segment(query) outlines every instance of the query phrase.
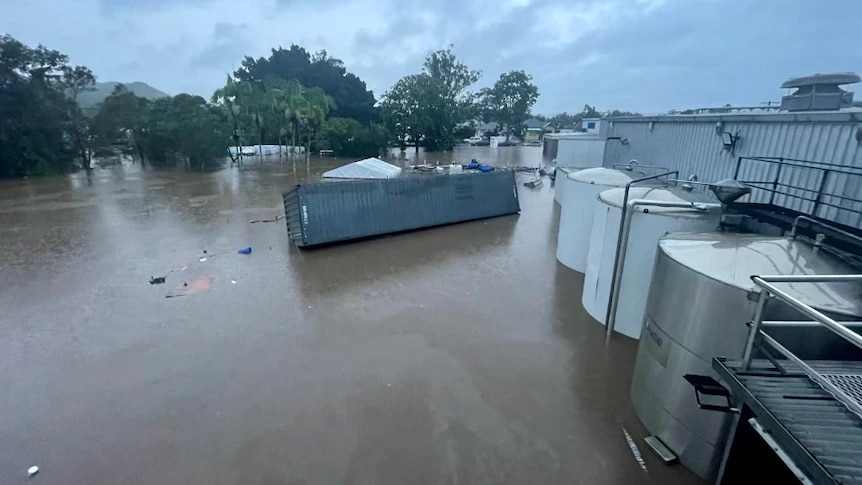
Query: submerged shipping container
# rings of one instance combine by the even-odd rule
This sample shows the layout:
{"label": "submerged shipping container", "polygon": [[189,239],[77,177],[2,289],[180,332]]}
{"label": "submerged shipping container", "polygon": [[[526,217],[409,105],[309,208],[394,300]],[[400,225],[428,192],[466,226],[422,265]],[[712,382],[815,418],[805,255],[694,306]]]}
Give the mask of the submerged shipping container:
{"label": "submerged shipping container", "polygon": [[373,180],[354,180],[338,182],[317,182],[301,184],[283,193],[286,220],[289,237],[298,247],[305,247],[491,217],[517,213],[520,209],[514,171],[495,171],[488,173],[467,173],[455,175],[435,175]]}

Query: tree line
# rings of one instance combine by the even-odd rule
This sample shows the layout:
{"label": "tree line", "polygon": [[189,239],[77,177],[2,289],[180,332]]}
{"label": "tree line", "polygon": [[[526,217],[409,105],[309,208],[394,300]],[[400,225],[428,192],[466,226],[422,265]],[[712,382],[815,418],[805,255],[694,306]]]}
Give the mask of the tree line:
{"label": "tree line", "polygon": [[[516,134],[540,95],[529,74],[519,70],[502,74],[492,86],[476,91],[471,89],[481,77],[481,72],[468,67],[448,48],[428,53],[419,73],[402,77],[377,101],[362,79],[347,70],[343,62],[323,51],[312,54],[299,46],[272,49],[269,57],[246,57],[239,68],[226,76],[225,84],[208,99],[190,93],[155,99],[142,98],[120,85],[97,107],[80,107],[78,95],[94,89],[96,77],[87,67],[70,65],[67,56],[43,46],[30,47],[5,34],[0,41],[0,178],[68,172],[76,168],[91,169],[94,157],[126,154],[143,164],[158,167],[181,165],[198,170],[221,163],[230,146],[275,144],[304,148],[306,154],[313,150],[332,150],[335,155],[356,157],[377,155],[390,146],[424,146],[428,151],[450,150],[459,140],[472,136],[476,122],[495,122],[505,135]],[[550,120],[568,121],[565,113]]]}
{"label": "tree line", "polygon": [[496,122],[508,136],[530,117],[531,109],[539,97],[538,89],[532,82],[531,76],[520,70],[502,74],[492,87],[473,92],[468,89],[480,79],[481,72],[470,68],[457,59],[451,48],[432,52],[427,55],[420,73],[406,76],[397,81],[382,97],[380,108],[384,124],[398,146],[404,151],[410,141],[418,149],[420,143],[429,151],[450,150],[458,140],[471,136],[474,132],[473,124],[478,121]]}

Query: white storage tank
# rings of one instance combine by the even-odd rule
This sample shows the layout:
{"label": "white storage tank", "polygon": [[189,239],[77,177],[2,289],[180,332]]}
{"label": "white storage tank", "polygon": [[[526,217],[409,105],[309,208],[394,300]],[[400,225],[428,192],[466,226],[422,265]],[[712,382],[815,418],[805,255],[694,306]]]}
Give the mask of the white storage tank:
{"label": "white storage tank", "polygon": [[[671,234],[662,238],[658,245],[648,299],[643,336],[640,340],[631,389],[631,397],[635,411],[646,428],[676,454],[682,464],[711,483],[716,477],[732,415],[699,409],[692,387],[681,377],[686,374],[708,375],[718,379],[711,366],[713,357],[741,358],[749,332],[746,323],[753,318],[757,296],[750,275],[812,275],[857,273],[858,269],[824,251],[817,252],[808,244],[789,238],[722,232],[695,234]],[[860,285],[845,283],[782,283],[780,287],[798,300],[842,321],[856,321],[862,312]],[[812,338],[811,330],[801,331],[803,324],[787,328],[773,328],[768,332],[792,350],[816,345],[834,348],[836,339]],[[764,310],[765,320],[808,320],[778,299],[772,299]]]}
{"label": "white storage tank", "polygon": [[[703,232],[713,230],[718,226],[720,215],[717,199],[710,194],[686,190],[678,187],[643,187],[637,186],[630,189],[628,200],[644,199],[659,202],[705,204],[712,207],[704,211],[691,208],[671,207],[641,206],[634,208],[626,248],[626,255],[622,263],[624,267],[619,287],[619,304],[616,312],[615,331],[632,338],[638,338],[640,334],[657,245],[660,238],[668,232]],[[582,298],[583,305],[587,312],[600,323],[605,324],[613,276],[625,189],[616,188],[601,192],[598,196],[599,203],[594,212]]]}
{"label": "white storage tank", "polygon": [[562,205],[565,191],[568,184],[568,175],[582,169],[578,168],[561,167],[556,167],[556,179],[554,183],[554,199],[556,203]]}
{"label": "white storage tank", "polygon": [[557,244],[557,259],[566,266],[581,273],[585,272],[594,210],[598,204],[597,195],[606,189],[623,186],[635,178],[645,177],[643,173],[630,170],[620,170],[605,168],[591,168],[576,171],[561,180],[558,176],[557,183],[564,185]]}

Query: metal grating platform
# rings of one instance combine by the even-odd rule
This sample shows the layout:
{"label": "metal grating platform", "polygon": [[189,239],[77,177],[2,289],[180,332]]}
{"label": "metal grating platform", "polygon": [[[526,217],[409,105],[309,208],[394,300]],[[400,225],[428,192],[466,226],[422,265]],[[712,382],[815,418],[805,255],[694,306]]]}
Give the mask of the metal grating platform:
{"label": "metal grating platform", "polygon": [[[767,360],[753,360],[751,372],[741,371],[740,362],[717,358],[713,362],[713,367],[739,403],[752,410],[758,421],[814,484],[862,485],[862,419],[791,364],[784,365],[784,373],[778,370]],[[834,378],[833,382],[849,395],[858,400],[862,395],[862,362],[819,361],[808,363],[818,371]]]}
{"label": "metal grating platform", "polygon": [[849,397],[856,401],[857,403],[862,404],[862,375],[856,374],[823,374],[824,377],[834,384]]}

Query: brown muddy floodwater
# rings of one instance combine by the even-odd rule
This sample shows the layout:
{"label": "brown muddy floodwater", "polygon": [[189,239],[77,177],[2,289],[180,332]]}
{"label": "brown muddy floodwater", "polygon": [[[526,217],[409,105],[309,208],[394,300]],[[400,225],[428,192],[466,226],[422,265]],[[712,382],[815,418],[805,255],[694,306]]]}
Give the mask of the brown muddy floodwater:
{"label": "brown muddy floodwater", "polygon": [[[41,467],[32,484],[437,484],[441,483],[698,484],[682,467],[664,467],[641,443],[645,433],[629,405],[628,390],[636,345],[619,337],[605,351],[602,328],[583,312],[579,299],[582,277],[555,262],[557,215],[549,182],[537,191],[521,188],[522,214],[307,251],[289,246],[284,222],[249,224],[250,219],[271,218],[282,213],[281,191],[294,183],[291,164],[275,159],[209,173],[159,172],[124,166],[56,178],[0,181],[0,484],[24,483],[30,465]],[[455,150],[454,157],[516,165],[540,161],[541,148],[464,149]],[[624,428],[640,443],[647,471],[642,470],[626,443]],[[344,162],[313,160],[313,173]],[[187,296],[164,298],[191,281]],[[150,277],[168,274],[165,285],[148,285]],[[250,256],[235,254],[245,245],[254,248]]]}

